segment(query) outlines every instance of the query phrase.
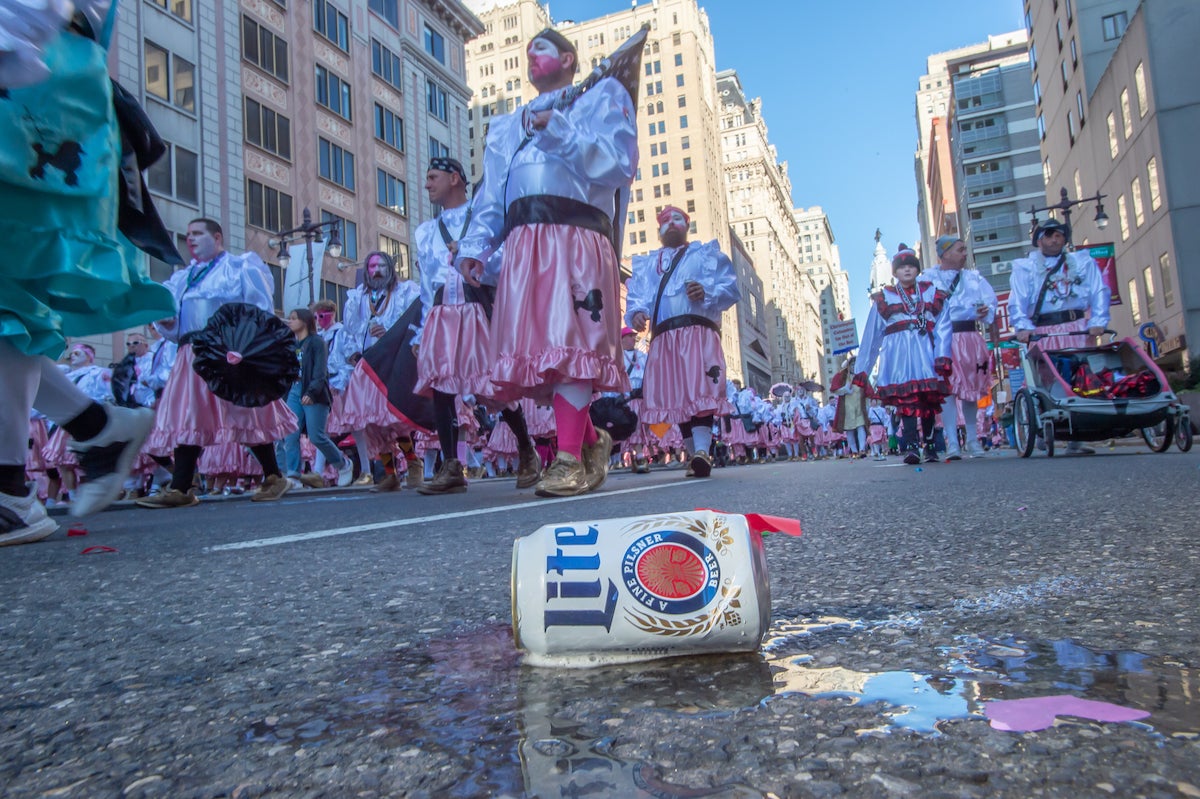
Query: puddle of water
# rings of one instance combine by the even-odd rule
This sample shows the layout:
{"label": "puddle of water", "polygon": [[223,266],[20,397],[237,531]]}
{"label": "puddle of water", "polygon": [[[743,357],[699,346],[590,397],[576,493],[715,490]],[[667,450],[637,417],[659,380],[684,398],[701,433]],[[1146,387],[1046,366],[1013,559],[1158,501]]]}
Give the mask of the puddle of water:
{"label": "puddle of water", "polygon": [[537,669],[521,665],[508,625],[496,624],[464,635],[439,638],[404,649],[393,658],[347,677],[342,700],[316,708],[298,708],[259,720],[242,734],[245,742],[302,748],[353,737],[380,738],[398,753],[434,756],[471,778],[438,794],[453,797],[482,795],[676,797],[761,797],[763,792],[741,782],[717,786],[671,784],[657,764],[622,758],[620,725],[614,732],[576,719],[626,719],[640,707],[684,715],[719,716],[758,706],[778,696],[842,697],[859,704],[879,703],[880,726],[860,733],[884,733],[901,728],[936,735],[943,721],[982,716],[987,701],[1067,693],[1150,711],[1145,728],[1162,735],[1200,736],[1200,672],[1177,661],[1130,651],[1097,651],[1070,640],[1044,642],[964,636],[939,652],[945,664],[935,672],[869,671],[814,664],[812,652],[872,628],[910,628],[914,621],[904,618],[875,622],[833,617],[776,622],[760,654],[690,657],[582,671]]}

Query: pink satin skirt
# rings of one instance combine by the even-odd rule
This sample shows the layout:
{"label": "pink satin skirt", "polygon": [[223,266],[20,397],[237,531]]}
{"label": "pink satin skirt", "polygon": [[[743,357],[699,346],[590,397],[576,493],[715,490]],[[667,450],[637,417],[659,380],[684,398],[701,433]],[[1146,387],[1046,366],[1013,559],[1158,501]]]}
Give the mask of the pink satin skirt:
{"label": "pink satin skirt", "polygon": [[991,357],[982,334],[976,332],[955,332],[951,338],[953,369],[948,382],[952,393],[960,399],[970,402],[977,401],[990,392],[993,382],[991,367]]}
{"label": "pink satin skirt", "polygon": [[565,225],[535,224],[516,227],[505,241],[503,265],[498,284],[491,334],[493,396],[503,402],[525,396],[549,402],[556,384],[575,381],[590,382],[594,392],[627,392],[629,387],[618,342],[621,323],[619,268],[610,241],[594,231]]}
{"label": "pink satin skirt", "polygon": [[884,426],[879,424],[873,424],[869,426],[868,441],[868,445],[881,445],[885,443],[887,438],[886,430]]}
{"label": "pink satin skirt", "polygon": [[[1089,342],[1087,335],[1071,336],[1065,336],[1057,335],[1050,338],[1044,339],[1039,342],[1040,346],[1045,350],[1049,350],[1087,347]],[[1086,331],[1088,326],[1088,320],[1080,319],[1075,321],[1054,325],[1043,326],[1035,328],[1035,332],[1040,334],[1053,333],[1066,333],[1080,331]]]}
{"label": "pink satin skirt", "polygon": [[327,423],[327,430],[330,435],[340,435],[359,430],[365,430],[367,438],[366,442],[369,453],[373,458],[384,452],[391,452],[397,439],[401,436],[412,432],[412,428],[400,421],[390,409],[385,390],[375,382],[365,368],[361,360],[355,367],[346,387],[339,426],[336,430]]}
{"label": "pink satin skirt", "polygon": [[811,438],[814,434],[811,422],[808,418],[802,415],[797,421],[795,428],[799,437],[806,438]]}
{"label": "pink satin skirt", "polygon": [[25,461],[25,471],[29,474],[43,472],[47,469],[43,451],[48,442],[47,427],[44,418],[30,419],[29,426],[29,438],[32,445],[26,450]]}
{"label": "pink satin skirt", "polygon": [[725,396],[725,363],[718,333],[708,328],[694,325],[667,331],[652,340],[646,364],[643,391],[646,423],[685,422],[695,417],[728,412],[729,406]]}
{"label": "pink satin skirt", "polygon": [[556,436],[557,432],[553,409],[547,406],[536,404],[532,399],[524,398],[519,403],[525,416],[529,437],[544,437],[548,438]]}
{"label": "pink satin skirt", "polygon": [[494,458],[501,457],[512,458],[518,454],[518,444],[515,436],[508,424],[500,419],[488,437],[487,444],[483,451],[485,458]]}
{"label": "pink satin skirt", "polygon": [[51,434],[42,450],[42,458],[46,468],[67,469],[78,469],[78,462],[76,456],[67,446],[73,441],[61,426]]}
{"label": "pink satin skirt", "polygon": [[248,448],[236,443],[219,443],[205,448],[197,464],[197,470],[202,474],[210,476],[220,475],[249,476],[261,476],[263,472],[261,466]]}
{"label": "pink satin skirt", "polygon": [[279,441],[298,428],[296,417],[281,398],[261,408],[244,408],[217,397],[192,368],[193,354],[190,344],[179,347],[177,358],[157,407],[155,426],[147,451],[160,455],[167,455],[178,445],[208,446],[225,443],[251,446]]}
{"label": "pink satin skirt", "polygon": [[458,305],[440,305],[432,307],[425,322],[418,354],[418,381],[413,392],[429,397],[435,391],[456,395],[473,394],[482,398],[490,395],[492,358],[490,346],[490,327],[482,306],[478,303],[466,303]]}

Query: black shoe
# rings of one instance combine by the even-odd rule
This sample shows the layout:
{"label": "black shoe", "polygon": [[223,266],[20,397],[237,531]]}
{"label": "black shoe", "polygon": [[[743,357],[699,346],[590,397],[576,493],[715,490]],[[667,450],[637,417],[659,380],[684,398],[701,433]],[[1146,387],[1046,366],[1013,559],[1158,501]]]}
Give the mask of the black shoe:
{"label": "black shoe", "polygon": [[921,458],[917,451],[914,449],[906,452],[903,460],[906,465],[919,465],[921,462]]}
{"label": "black shoe", "polygon": [[927,445],[924,450],[924,463],[939,463],[939,458],[935,450],[932,445]]}

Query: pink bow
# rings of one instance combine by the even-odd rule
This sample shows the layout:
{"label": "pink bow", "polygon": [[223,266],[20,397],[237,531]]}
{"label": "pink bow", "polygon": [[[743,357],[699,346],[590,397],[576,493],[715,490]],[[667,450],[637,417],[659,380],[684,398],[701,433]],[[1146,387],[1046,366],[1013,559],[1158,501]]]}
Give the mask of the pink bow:
{"label": "pink bow", "polygon": [[229,351],[226,355],[226,360],[229,365],[238,365],[243,359],[242,354],[235,351]]}

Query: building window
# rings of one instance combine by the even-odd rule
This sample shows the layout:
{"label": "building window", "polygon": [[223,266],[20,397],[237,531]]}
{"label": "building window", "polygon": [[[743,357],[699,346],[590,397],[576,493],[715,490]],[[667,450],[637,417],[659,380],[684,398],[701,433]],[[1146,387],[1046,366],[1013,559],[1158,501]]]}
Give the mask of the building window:
{"label": "building window", "polygon": [[1078,67],[1078,57],[1076,40],[1073,37],[1070,42],[1070,49],[1072,68]]}
{"label": "building window", "polygon": [[325,38],[345,52],[349,52],[349,30],[348,18],[328,0],[314,0],[313,5],[314,29]]}
{"label": "building window", "polygon": [[354,155],[341,147],[319,136],[318,141],[318,175],[351,191],[355,189],[354,170]]}
{"label": "building window", "polygon": [[688,171],[692,169],[692,159],[689,157],[685,157],[683,160],[683,170]]}
{"label": "building window", "polygon": [[1116,40],[1121,38],[1128,24],[1128,17],[1126,12],[1119,12],[1114,14],[1105,16],[1101,18],[1103,37],[1105,41],[1109,41]]}
{"label": "building window", "polygon": [[1044,141],[1046,137],[1046,132],[1045,127],[1044,118],[1043,114],[1039,114],[1037,118],[1037,127],[1039,135],[1040,140]]}
{"label": "building window", "polygon": [[1148,108],[1148,101],[1146,84],[1143,63],[1139,62],[1134,72],[1134,76],[1135,88],[1140,118],[1146,115]]}
{"label": "building window", "polygon": [[1069,76],[1070,74],[1065,60],[1063,60],[1060,65],[1060,69],[1062,77],[1064,92],[1067,88],[1069,83]]}
{"label": "building window", "polygon": [[680,52],[674,55],[674,65],[678,67],[683,66],[683,56]]}
{"label": "building window", "polygon": [[321,222],[337,221],[340,231],[340,237],[343,243],[343,257],[353,261],[357,261],[357,227],[356,223],[345,219],[328,211],[321,210]]}
{"label": "building window", "polygon": [[426,24],[424,28],[424,45],[425,51],[441,64],[445,64],[445,41],[443,36]]}
{"label": "building window", "polygon": [[1031,72],[1036,74],[1037,70],[1037,59],[1036,48],[1034,44],[1030,41],[1029,50],[1029,60]]}
{"label": "building window", "polygon": [[1135,225],[1140,227],[1144,221],[1144,209],[1143,205],[1140,178],[1135,177],[1131,183],[1131,198],[1133,209]]}
{"label": "building window", "polygon": [[688,119],[687,115],[681,115],[679,119],[680,128],[685,130],[688,126]]}
{"label": "building window", "polygon": [[690,138],[687,136],[683,136],[681,139],[681,148],[685,150],[690,148]]}
{"label": "building window", "polygon": [[1075,168],[1073,175],[1073,181],[1075,193],[1075,197],[1080,198],[1083,196],[1080,174],[1079,170]]}
{"label": "building window", "polygon": [[249,17],[242,16],[242,52],[245,59],[285,83],[289,80],[287,42]]}
{"label": "building window", "polygon": [[146,172],[147,185],[151,190],[193,206],[199,206],[198,187],[198,154],[168,142],[166,152]]}
{"label": "building window", "polygon": [[1164,307],[1170,308],[1174,303],[1175,298],[1174,293],[1174,284],[1173,277],[1171,273],[1170,253],[1164,253],[1159,257],[1160,278]]}
{"label": "building window", "polygon": [[681,108],[686,107],[686,95],[680,95],[677,99],[677,105]]}
{"label": "building window", "polygon": [[685,85],[684,74],[676,74],[676,87],[682,87]]}
{"label": "building window", "polygon": [[1119,153],[1119,148],[1115,118],[1113,112],[1108,112],[1106,119],[1110,156],[1114,161]]}
{"label": "building window", "polygon": [[1075,142],[1077,132],[1073,110],[1068,110],[1067,116],[1068,126],[1069,140],[1072,146]]}
{"label": "building window", "polygon": [[431,114],[444,122],[448,122],[448,99],[447,92],[432,80],[427,80],[427,110]]}
{"label": "building window", "polygon": [[1077,91],[1076,100],[1076,105],[1078,112],[1080,123],[1080,129],[1084,126],[1086,118],[1085,111],[1085,104],[1083,100],[1081,91]]}
{"label": "building window", "polygon": [[402,215],[406,215],[406,189],[403,181],[381,169],[377,169],[377,200],[378,204],[392,211]]}
{"label": "building window", "polygon": [[188,23],[192,22],[192,0],[151,0],[154,4]]}
{"label": "building window", "polygon": [[315,68],[316,82],[316,102],[337,114],[349,121],[351,120],[351,90],[350,85],[323,66],[318,64]]}
{"label": "building window", "polygon": [[376,102],[375,107],[375,137],[397,150],[404,151],[404,140],[403,119]]}
{"label": "building window", "polygon": [[368,0],[368,5],[371,10],[374,11],[387,21],[393,27],[399,29],[398,0]]}
{"label": "building window", "polygon": [[690,192],[694,191],[694,182],[692,178],[685,178],[685,191]]}
{"label": "building window", "polygon": [[1121,237],[1122,241],[1128,240],[1130,234],[1127,203],[1125,195],[1123,194],[1118,197],[1118,213],[1120,225]]}
{"label": "building window", "polygon": [[429,159],[438,158],[446,158],[450,157],[450,151],[448,146],[444,144],[434,137],[430,136],[428,140],[428,155]]}
{"label": "building window", "polygon": [[686,203],[686,212],[690,214],[694,213],[696,209],[696,204],[694,199],[688,199]]}
{"label": "building window", "polygon": [[1128,89],[1124,87],[1120,94],[1120,108],[1122,120],[1124,138],[1127,140],[1132,136],[1133,131]]}
{"label": "building window", "polygon": [[1040,85],[1040,79],[1035,79],[1033,82],[1033,87],[1035,102],[1035,104],[1040,105],[1042,101],[1042,91]]}
{"label": "building window", "polygon": [[1149,190],[1151,211],[1156,211],[1161,205],[1161,195],[1157,167],[1157,161],[1156,157],[1152,157],[1147,163],[1148,186]]}
{"label": "building window", "polygon": [[1147,317],[1152,319],[1156,314],[1156,298],[1152,267],[1148,266],[1143,269],[1143,281],[1145,292],[1145,310]]}
{"label": "building window", "polygon": [[402,91],[402,75],[400,58],[396,54],[373,38],[371,42],[372,52],[372,72],[398,91]]}
{"label": "building window", "polygon": [[194,91],[195,69],[192,63],[146,40],[144,44],[145,64],[145,80],[147,92],[183,110],[190,112],[195,112]]}
{"label": "building window", "polygon": [[407,245],[400,241],[384,235],[379,235],[378,249],[392,257],[396,265],[396,271],[401,279],[409,279],[410,271]]}
{"label": "building window", "polygon": [[1140,309],[1140,305],[1137,290],[1137,283],[1136,279],[1129,279],[1127,286],[1127,293],[1129,298],[1131,317],[1134,325],[1140,325],[1142,320]]}
{"label": "building window", "polygon": [[245,134],[247,142],[290,161],[290,122],[288,118],[246,96],[245,101]]}
{"label": "building window", "polygon": [[293,198],[289,195],[252,180],[247,180],[247,222],[252,226],[274,231],[292,227],[293,219]]}

